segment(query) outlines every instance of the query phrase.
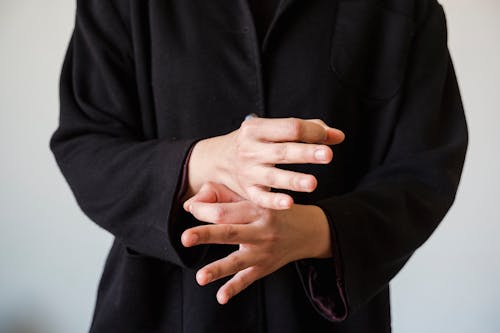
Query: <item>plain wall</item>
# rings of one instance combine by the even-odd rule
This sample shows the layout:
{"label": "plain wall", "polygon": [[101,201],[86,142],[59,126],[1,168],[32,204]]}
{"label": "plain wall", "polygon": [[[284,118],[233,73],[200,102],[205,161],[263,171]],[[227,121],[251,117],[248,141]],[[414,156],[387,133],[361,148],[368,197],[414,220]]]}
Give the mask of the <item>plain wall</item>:
{"label": "plain wall", "polygon": [[[0,0],[0,292],[0,332],[13,332],[14,325],[28,332],[75,333],[87,331],[93,310],[97,285],[112,237],[96,226],[80,211],[49,150],[48,141],[58,122],[58,79],[62,60],[73,25],[75,3],[67,0],[36,1],[32,0]],[[449,43],[462,92],[470,130],[470,144],[462,181],[454,206],[433,236],[414,256],[392,283],[393,327],[395,333],[492,332],[500,332],[500,266],[498,256],[500,252],[500,230],[498,206],[500,161],[497,151],[500,140],[498,107],[500,68],[500,2],[496,0],[443,0],[448,19]]]}
{"label": "plain wall", "polygon": [[392,282],[392,300],[393,326],[395,332],[468,332],[489,333],[500,332],[500,176],[500,160],[498,150],[500,139],[499,123],[500,71],[500,0],[446,0],[441,2],[447,13],[449,45],[460,85],[470,133],[469,149],[460,187],[454,205],[443,222],[427,243],[419,249],[404,269]]}

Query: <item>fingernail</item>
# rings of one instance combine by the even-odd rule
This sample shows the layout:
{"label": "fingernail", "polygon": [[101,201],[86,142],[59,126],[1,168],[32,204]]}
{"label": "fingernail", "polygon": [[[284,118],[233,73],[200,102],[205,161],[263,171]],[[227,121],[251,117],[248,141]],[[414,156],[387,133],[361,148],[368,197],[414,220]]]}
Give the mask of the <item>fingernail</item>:
{"label": "fingernail", "polygon": [[205,274],[205,279],[206,283],[207,283],[211,282],[213,278],[213,274],[209,272]]}
{"label": "fingernail", "polygon": [[311,182],[307,179],[301,179],[299,183],[301,187],[301,188],[305,189],[309,189],[311,186]]}
{"label": "fingernail", "polygon": [[188,207],[188,212],[191,212],[192,208],[192,204],[189,204]]}
{"label": "fingernail", "polygon": [[326,155],[326,151],[322,149],[319,149],[315,151],[314,154],[315,159],[319,161],[325,161],[327,157]]}
{"label": "fingernail", "polygon": [[281,199],[279,202],[280,206],[283,207],[288,207],[288,201],[285,199]]}

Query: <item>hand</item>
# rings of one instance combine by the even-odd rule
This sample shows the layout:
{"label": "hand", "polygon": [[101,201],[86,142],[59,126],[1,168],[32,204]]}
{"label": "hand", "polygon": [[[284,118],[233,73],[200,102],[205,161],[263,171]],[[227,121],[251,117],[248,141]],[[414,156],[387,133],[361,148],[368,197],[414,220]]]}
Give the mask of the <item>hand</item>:
{"label": "hand", "polygon": [[327,164],[332,160],[333,153],[329,145],[341,143],[345,136],[341,131],[329,127],[321,120],[306,120],[294,118],[269,119],[263,118],[252,118],[244,121],[240,128],[226,135],[199,141],[193,149],[188,168],[188,190],[184,199],[194,194],[208,181],[224,184],[243,198],[248,199],[262,207],[276,209],[289,209],[293,203],[292,197],[286,194],[270,192],[270,188],[281,189],[304,192],[312,192],[317,186],[317,179],[312,175],[289,171],[276,168],[274,164],[300,164],[304,163]]}
{"label": "hand", "polygon": [[322,258],[331,257],[331,243],[328,221],[320,207],[294,204],[290,210],[274,210],[263,208],[250,201],[245,200],[222,184],[206,183],[196,195],[184,203],[184,209],[190,212],[199,220],[214,224],[194,227],[184,231],[181,238],[182,244],[187,247],[203,244],[239,244],[239,249],[226,257],[209,264],[199,270],[196,276],[198,284],[203,285],[227,276],[234,275],[231,279],[224,284],[217,292],[217,299],[220,304],[224,304],[255,281],[275,271],[290,262],[305,258]]}

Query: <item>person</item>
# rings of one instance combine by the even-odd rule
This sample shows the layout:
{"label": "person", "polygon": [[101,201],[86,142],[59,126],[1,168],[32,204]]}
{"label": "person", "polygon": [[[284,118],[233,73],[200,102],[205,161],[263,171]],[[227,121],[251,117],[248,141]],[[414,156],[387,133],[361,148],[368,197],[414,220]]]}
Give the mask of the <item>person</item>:
{"label": "person", "polygon": [[389,282],[436,228],[452,204],[458,186],[468,142],[466,122],[453,66],[447,47],[446,22],[442,7],[435,0],[199,1],[78,0],[75,25],[60,77],[60,121],[50,140],[50,148],[83,213],[115,236],[99,285],[90,332],[391,332]]}

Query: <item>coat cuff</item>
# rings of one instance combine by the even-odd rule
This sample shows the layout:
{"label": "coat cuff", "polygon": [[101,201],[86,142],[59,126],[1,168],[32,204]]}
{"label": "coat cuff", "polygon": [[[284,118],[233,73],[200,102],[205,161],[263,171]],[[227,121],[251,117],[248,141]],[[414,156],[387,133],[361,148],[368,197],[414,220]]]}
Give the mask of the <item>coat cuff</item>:
{"label": "coat cuff", "polygon": [[192,144],[188,151],[184,160],[179,182],[174,200],[172,204],[171,215],[170,214],[168,225],[170,241],[179,258],[180,258],[183,264],[189,268],[195,268],[200,266],[208,251],[210,245],[203,245],[187,248],[182,245],[181,240],[181,236],[184,231],[190,228],[204,224],[205,223],[199,221],[183,209],[182,205],[183,205],[182,199],[188,187],[188,167],[191,154],[195,145],[200,140],[196,140]]}
{"label": "coat cuff", "polygon": [[296,268],[307,297],[315,310],[326,319],[332,322],[340,322],[345,320],[348,315],[348,310],[346,294],[344,287],[342,269],[342,260],[334,226],[332,219],[326,210],[321,207],[324,212],[329,222],[333,258],[319,259],[310,258],[296,261]]}

